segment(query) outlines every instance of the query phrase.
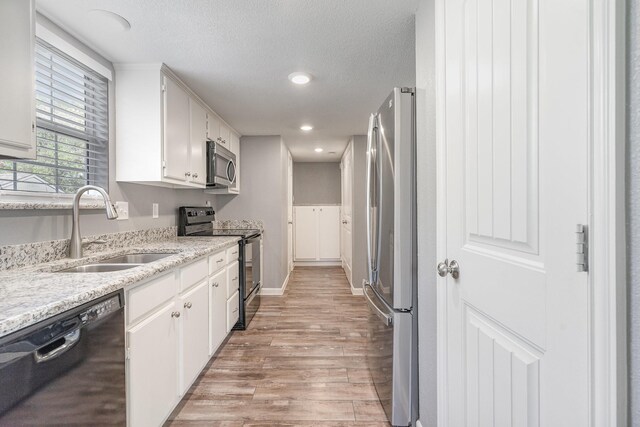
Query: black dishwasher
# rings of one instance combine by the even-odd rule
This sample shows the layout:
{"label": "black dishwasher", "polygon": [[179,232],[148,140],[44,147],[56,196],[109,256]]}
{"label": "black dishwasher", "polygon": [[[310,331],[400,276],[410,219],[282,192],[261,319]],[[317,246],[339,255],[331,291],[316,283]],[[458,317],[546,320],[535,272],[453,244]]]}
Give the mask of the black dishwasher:
{"label": "black dishwasher", "polygon": [[97,425],[103,424],[126,425],[124,314],[124,293],[119,291],[100,298],[14,333],[0,339],[0,426],[56,424],[54,425],[74,424]]}

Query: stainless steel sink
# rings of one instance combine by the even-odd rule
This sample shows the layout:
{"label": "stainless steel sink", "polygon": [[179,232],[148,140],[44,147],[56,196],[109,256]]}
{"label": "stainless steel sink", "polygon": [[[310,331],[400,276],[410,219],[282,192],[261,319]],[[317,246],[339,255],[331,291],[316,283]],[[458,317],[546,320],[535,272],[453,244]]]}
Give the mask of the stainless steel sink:
{"label": "stainless steel sink", "polygon": [[124,270],[136,267],[159,260],[174,255],[174,253],[138,253],[134,254],[127,254],[111,258],[85,265],[78,266],[57,271],[63,273],[88,273],[111,272]]}
{"label": "stainless steel sink", "polygon": [[100,264],[144,264],[160,260],[173,255],[175,255],[171,253],[140,253],[136,254],[127,254],[111,258],[98,262]]}
{"label": "stainless steel sink", "polygon": [[119,271],[137,267],[142,264],[112,264],[100,263],[98,264],[91,264],[79,266],[57,271],[61,273],[89,273],[110,272]]}

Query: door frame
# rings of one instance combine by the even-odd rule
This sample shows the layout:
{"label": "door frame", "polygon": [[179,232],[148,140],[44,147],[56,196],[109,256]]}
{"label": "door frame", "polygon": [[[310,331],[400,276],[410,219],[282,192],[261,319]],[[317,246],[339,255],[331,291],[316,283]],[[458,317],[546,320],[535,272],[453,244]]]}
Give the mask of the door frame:
{"label": "door frame", "polygon": [[[589,233],[590,335],[590,426],[627,426],[626,258],[625,197],[625,24],[626,0],[589,0],[591,17],[589,62],[590,70],[589,94],[591,127],[589,131]],[[436,200],[437,230],[447,230],[446,194],[445,81],[446,72],[444,35],[445,31],[445,0],[435,0],[436,128],[437,195]],[[438,278],[437,295],[437,394],[438,426],[447,427],[447,292],[442,280]],[[446,233],[438,232],[436,242],[437,260],[447,259]],[[596,209],[603,206],[608,209]]]}

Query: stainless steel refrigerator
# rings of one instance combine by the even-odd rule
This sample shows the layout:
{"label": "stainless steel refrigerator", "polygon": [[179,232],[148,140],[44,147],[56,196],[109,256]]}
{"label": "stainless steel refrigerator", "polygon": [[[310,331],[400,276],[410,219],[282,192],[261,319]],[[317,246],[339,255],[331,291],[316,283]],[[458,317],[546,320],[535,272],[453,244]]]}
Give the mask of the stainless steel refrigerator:
{"label": "stainless steel refrigerator", "polygon": [[368,338],[367,361],[377,393],[390,423],[395,426],[406,426],[414,424],[418,416],[417,357],[416,201],[415,168],[415,97],[413,88],[395,88],[375,113],[371,115],[369,123],[367,157],[367,245],[368,280],[364,287],[365,298],[370,309]]}

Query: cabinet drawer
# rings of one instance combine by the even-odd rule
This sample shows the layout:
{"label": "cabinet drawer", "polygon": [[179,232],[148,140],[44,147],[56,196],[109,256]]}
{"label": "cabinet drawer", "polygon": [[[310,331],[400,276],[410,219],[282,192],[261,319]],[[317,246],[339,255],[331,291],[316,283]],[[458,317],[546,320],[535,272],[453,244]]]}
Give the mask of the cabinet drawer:
{"label": "cabinet drawer", "polygon": [[235,292],[239,290],[239,264],[237,261],[227,266],[227,298],[230,298]]}
{"label": "cabinet drawer", "polygon": [[230,248],[226,250],[226,256],[227,264],[230,264],[234,262],[239,260],[239,245]]}
{"label": "cabinet drawer", "polygon": [[181,286],[180,290],[183,291],[189,288],[199,282],[203,280],[208,274],[208,262],[207,258],[203,258],[184,267],[180,270]]}
{"label": "cabinet drawer", "polygon": [[232,297],[227,300],[227,333],[229,332],[239,319],[239,292],[235,292]]}
{"label": "cabinet drawer", "polygon": [[226,254],[225,250],[220,252],[213,255],[209,256],[209,275],[213,274],[226,266]]}
{"label": "cabinet drawer", "polygon": [[127,293],[127,300],[126,304],[128,312],[128,324],[130,325],[136,322],[142,316],[150,312],[164,303],[172,299],[177,291],[177,283],[175,271],[136,287]]}

